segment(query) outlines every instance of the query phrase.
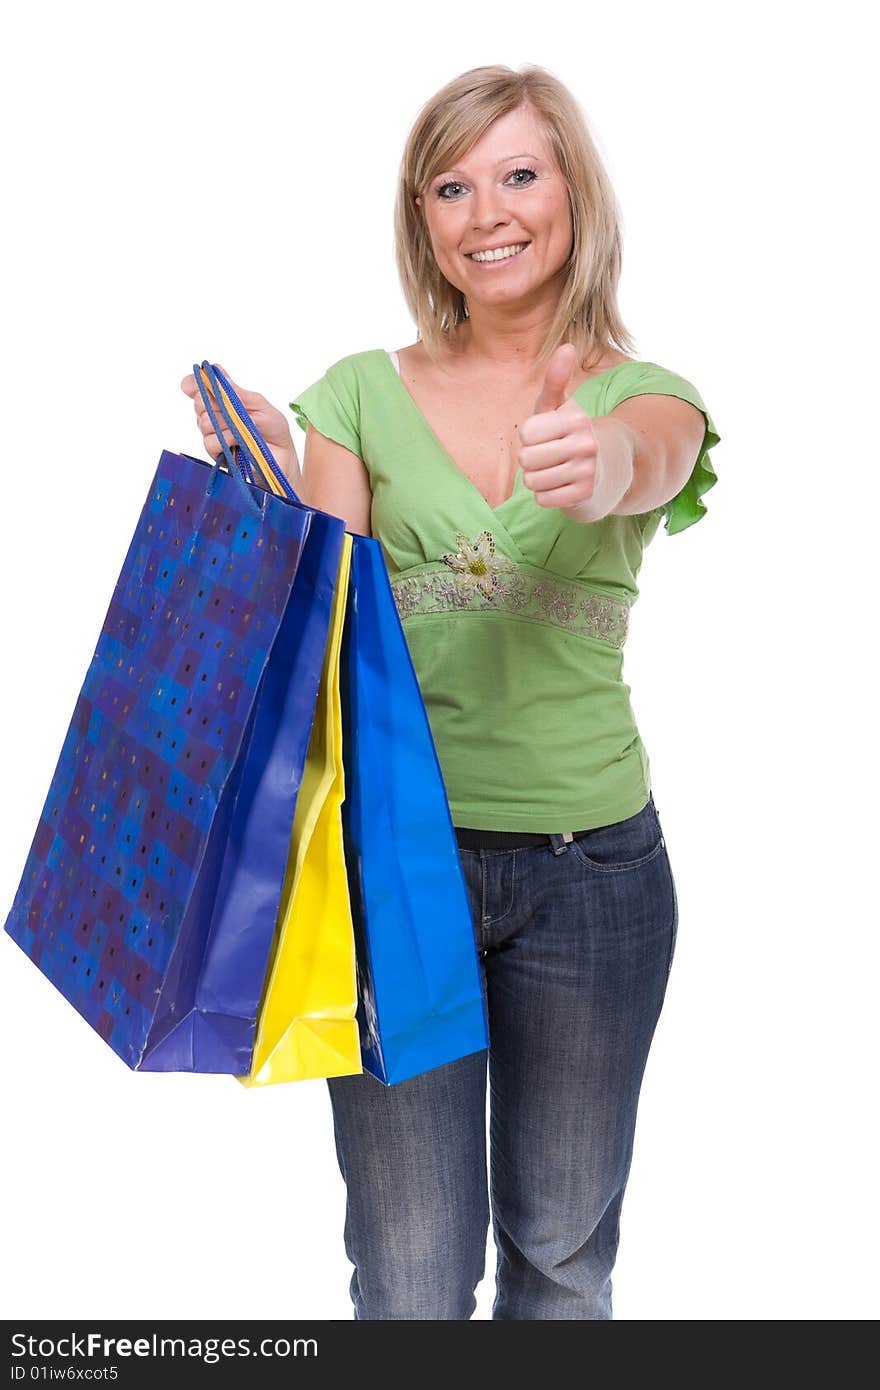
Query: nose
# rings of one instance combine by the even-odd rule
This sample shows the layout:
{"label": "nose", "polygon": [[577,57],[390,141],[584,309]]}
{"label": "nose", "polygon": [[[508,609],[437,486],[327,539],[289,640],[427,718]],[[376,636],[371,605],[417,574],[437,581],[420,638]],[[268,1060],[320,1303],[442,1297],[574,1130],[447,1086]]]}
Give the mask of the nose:
{"label": "nose", "polygon": [[473,210],[473,226],[475,230],[480,230],[511,222],[510,216],[503,208],[503,195],[494,184],[489,184],[484,190],[477,189],[474,195]]}

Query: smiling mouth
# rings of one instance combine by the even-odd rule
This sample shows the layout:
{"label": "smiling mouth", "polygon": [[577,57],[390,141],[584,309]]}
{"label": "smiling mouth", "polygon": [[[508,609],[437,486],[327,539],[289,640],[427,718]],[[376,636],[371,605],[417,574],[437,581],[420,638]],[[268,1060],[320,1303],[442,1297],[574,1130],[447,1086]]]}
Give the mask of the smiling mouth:
{"label": "smiling mouth", "polygon": [[530,247],[531,242],[512,244],[520,247],[518,251],[509,252],[503,256],[484,259],[475,259],[474,253],[465,253],[465,258],[471,261],[474,265],[487,269],[506,265],[518,258]]}

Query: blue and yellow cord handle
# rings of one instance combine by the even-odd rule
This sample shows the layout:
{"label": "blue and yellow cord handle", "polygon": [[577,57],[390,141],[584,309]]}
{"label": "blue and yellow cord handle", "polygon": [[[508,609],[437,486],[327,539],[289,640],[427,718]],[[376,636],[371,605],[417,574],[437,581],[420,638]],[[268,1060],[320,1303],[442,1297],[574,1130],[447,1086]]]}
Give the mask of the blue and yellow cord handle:
{"label": "blue and yellow cord handle", "polygon": [[[254,483],[253,468],[258,468],[261,484],[275,495],[284,496],[295,502],[301,501],[279,466],[231,384],[219,368],[205,360],[201,365],[193,364],[194,376],[221,447],[230,472],[239,471],[248,483]],[[223,415],[235,441],[230,448],[224,439],[222,429],[211,401],[212,394]],[[237,457],[237,449],[242,451],[243,461]]]}

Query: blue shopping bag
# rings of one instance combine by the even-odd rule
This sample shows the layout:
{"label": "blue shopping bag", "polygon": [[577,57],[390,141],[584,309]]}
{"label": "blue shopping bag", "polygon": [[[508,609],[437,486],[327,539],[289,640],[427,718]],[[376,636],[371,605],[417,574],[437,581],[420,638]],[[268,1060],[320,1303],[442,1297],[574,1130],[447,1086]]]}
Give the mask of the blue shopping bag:
{"label": "blue shopping bag", "polygon": [[[474,924],[440,764],[379,540],[353,534],[340,662],[343,770],[342,828],[355,945],[358,992],[358,1026],[363,1067],[386,1084],[392,1084],[489,1046],[488,1023]],[[267,447],[228,382],[232,404],[246,424],[245,436],[236,434],[250,461],[271,460]]]}
{"label": "blue shopping bag", "polygon": [[299,782],[308,748],[344,533],[344,521],[303,506],[260,440],[264,478],[275,476],[271,490],[255,482],[248,447],[226,405],[238,399],[221,373],[206,362],[193,370],[220,441],[224,439],[202,377],[208,381],[246,462],[223,445],[227,467],[163,450],[119,577],[68,730],[5,929],[115,1052],[133,1069],[244,1073],[249,1070],[256,1019],[273,940]]}
{"label": "blue shopping bag", "polygon": [[359,994],[358,1017],[363,1068],[388,1086],[489,1046],[489,1033],[475,931],[455,833],[436,749],[379,540],[354,535],[340,669],[346,797],[342,804],[343,832],[354,923]]}

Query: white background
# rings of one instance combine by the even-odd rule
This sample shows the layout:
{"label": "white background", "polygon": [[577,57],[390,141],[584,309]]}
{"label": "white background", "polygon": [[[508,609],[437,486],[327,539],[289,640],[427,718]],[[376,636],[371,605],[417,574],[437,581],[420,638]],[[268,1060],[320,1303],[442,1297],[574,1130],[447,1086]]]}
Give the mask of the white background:
{"label": "white background", "polygon": [[[422,103],[452,76],[479,63],[543,64],[569,85],[584,108],[623,207],[625,242],[621,306],[639,357],[663,363],[697,384],[721,433],[707,518],[681,535],[657,534],[645,557],[625,665],[681,903],[677,957],[644,1082],[614,1285],[616,1319],[828,1320],[876,1317],[876,932],[876,685],[868,681],[877,628],[869,561],[877,517],[877,295],[870,54],[863,4],[581,4],[313,7],[177,3],[140,8],[95,3],[22,5],[4,22],[3,413],[1,921],[9,910],[110,594],[161,450],[203,452],[181,378],[206,356],[281,407],[345,353],[414,341],[393,266],[392,207],[403,140]],[[0,936],[6,1317],[350,1318],[343,1195],[323,1081],[246,1091],[230,1078],[131,1074],[5,935]],[[476,1316],[491,1314],[492,1249]]]}

